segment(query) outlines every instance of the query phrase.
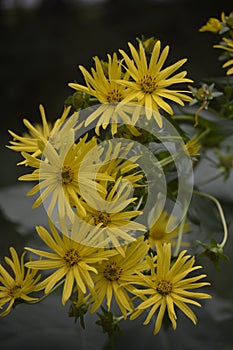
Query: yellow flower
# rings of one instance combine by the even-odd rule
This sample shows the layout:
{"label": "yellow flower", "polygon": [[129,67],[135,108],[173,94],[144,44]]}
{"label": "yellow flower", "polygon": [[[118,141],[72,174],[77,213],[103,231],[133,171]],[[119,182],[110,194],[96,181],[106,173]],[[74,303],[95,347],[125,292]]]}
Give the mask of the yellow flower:
{"label": "yellow flower", "polygon": [[[165,242],[174,244],[174,239],[178,236],[180,225],[176,226],[171,232],[167,232],[167,228],[168,222],[170,219],[172,223],[176,224],[177,218],[170,216],[167,211],[163,210],[161,214],[160,214],[158,218],[157,217],[153,211],[150,214],[149,223],[148,240],[151,247],[154,247],[156,244]],[[188,232],[189,228],[189,224],[185,222],[183,229],[183,233],[184,233]]]}
{"label": "yellow flower", "polygon": [[183,59],[166,68],[162,69],[169,52],[169,46],[166,46],[160,55],[161,43],[158,39],[155,44],[148,64],[144,46],[140,41],[139,43],[139,53],[130,42],[129,45],[133,60],[122,50],[120,50],[125,62],[127,71],[133,81],[123,80],[118,80],[118,83],[128,88],[126,97],[121,101],[126,103],[130,102],[137,103],[146,107],[146,116],[148,120],[153,116],[160,127],[162,127],[162,118],[159,112],[160,108],[164,110],[169,114],[172,115],[173,111],[170,105],[165,100],[167,99],[184,106],[183,101],[191,101],[192,98],[183,93],[189,93],[189,91],[169,90],[168,87],[174,84],[181,83],[192,82],[192,80],[185,78],[187,72],[183,71],[172,76],[171,75],[185,63],[187,59]]}
{"label": "yellow flower", "polygon": [[17,303],[34,301],[38,299],[38,298],[30,296],[30,294],[42,289],[42,286],[38,282],[40,278],[39,274],[36,278],[37,270],[32,271],[29,267],[28,269],[24,267],[24,259],[26,252],[23,253],[20,260],[19,259],[17,253],[13,247],[9,248],[12,258],[5,257],[5,261],[10,267],[14,275],[14,277],[10,275],[8,271],[0,264],[0,306],[1,308],[8,303],[8,305],[4,311],[0,315],[1,316],[6,316]]}
{"label": "yellow flower", "polygon": [[201,268],[201,266],[194,266],[195,259],[189,255],[186,255],[186,251],[181,251],[175,262],[171,264],[171,243],[165,243],[156,245],[157,251],[156,271],[155,268],[153,259],[151,257],[151,275],[144,275],[140,273],[141,281],[141,285],[148,288],[143,290],[141,289],[134,292],[140,295],[149,295],[149,297],[138,306],[138,310],[132,314],[131,319],[134,319],[138,316],[145,310],[151,308],[143,324],[145,325],[149,323],[154,314],[159,310],[157,314],[154,330],[154,334],[157,334],[160,330],[165,312],[167,310],[169,318],[172,324],[174,331],[177,325],[176,323],[177,317],[175,307],[179,308],[195,325],[197,322],[197,318],[193,311],[186,304],[201,306],[201,304],[192,299],[199,299],[212,298],[209,294],[191,291],[194,289],[201,288],[210,284],[207,282],[198,282],[207,275],[203,274],[192,277],[186,278],[189,273]]}
{"label": "yellow flower", "polygon": [[[15,151],[20,152],[26,152],[32,154],[33,157],[37,157],[41,155],[42,151],[38,146],[38,141],[41,140],[45,142],[49,139],[51,140],[63,124],[67,117],[69,113],[71,107],[65,107],[61,117],[59,118],[52,124],[46,120],[46,117],[44,108],[41,104],[39,107],[42,121],[42,124],[37,124],[33,126],[27,119],[23,119],[23,122],[28,129],[28,133],[26,133],[20,136],[9,130],[9,132],[13,138],[13,141],[9,141],[11,145],[7,147]],[[26,158],[23,162],[18,163],[18,165],[27,164]]]}
{"label": "yellow flower", "polygon": [[217,33],[221,34],[223,31],[224,28],[224,32],[230,30],[228,29],[232,29],[233,25],[232,20],[233,16],[233,12],[231,12],[227,17],[223,11],[221,14],[221,21],[216,18],[211,17],[204,26],[203,26],[198,30],[201,32],[203,32],[208,31],[216,34]]}
{"label": "yellow flower", "polygon": [[104,149],[104,161],[99,171],[102,173],[105,173],[111,176],[114,179],[108,183],[103,181],[101,182],[106,188],[109,186],[113,187],[113,181],[116,182],[119,177],[131,183],[133,187],[138,187],[143,186],[137,182],[143,179],[143,172],[139,167],[138,160],[142,155],[133,155],[133,151],[134,143],[127,142],[126,145],[118,140],[111,140],[110,142],[106,141],[106,145],[102,142],[102,146]]}
{"label": "yellow flower", "polygon": [[95,226],[96,230],[93,233],[93,240],[88,243],[91,245],[105,247],[115,247],[119,253],[124,254],[124,251],[122,245],[132,242],[136,239],[136,231],[145,231],[145,226],[140,223],[132,220],[143,213],[130,207],[127,211],[128,206],[138,198],[130,196],[131,186],[128,186],[128,182],[124,181],[120,178],[119,178],[111,189],[107,193],[105,198],[100,197],[94,201],[88,200],[89,205],[84,205],[86,210],[86,214],[82,219],[90,225]]}
{"label": "yellow flower", "polygon": [[[36,169],[32,173],[21,176],[18,180],[29,181],[39,181],[39,183],[30,190],[26,195],[34,195],[40,191],[40,195],[33,204],[33,209],[42,204],[46,205],[48,214],[50,216],[57,214],[52,211],[56,209],[60,218],[64,218],[68,214],[69,220],[73,220],[74,213],[71,206],[77,207],[85,216],[85,211],[83,206],[79,188],[81,182],[91,194],[94,186],[101,192],[105,192],[105,189],[94,180],[93,167],[99,162],[99,152],[89,152],[97,143],[94,137],[89,141],[86,142],[87,134],[79,140],[77,144],[73,143],[72,137],[68,138],[66,143],[62,145],[59,149],[55,149],[52,144],[48,142],[45,147],[42,143],[43,154],[45,158],[40,160],[26,153],[22,153],[26,160],[28,165]],[[79,171],[80,166],[87,155],[86,166],[82,166],[83,171]],[[99,174],[97,179],[111,179],[111,177]]]}
{"label": "yellow flower", "polygon": [[[116,105],[124,99],[126,95],[126,88],[118,83],[117,80],[122,78],[122,69],[121,65],[118,61],[116,53],[112,54],[114,56],[108,55],[108,65],[103,65],[98,57],[94,57],[95,67],[91,69],[92,76],[83,66],[79,66],[79,67],[84,77],[86,84],[86,86],[74,83],[69,83],[69,86],[79,91],[82,91],[96,98],[102,105],[97,108],[94,112],[90,114],[86,120],[84,125],[87,126],[96,119],[98,119],[98,123],[95,130],[98,136],[99,134],[99,127],[102,126],[104,130],[110,123],[113,136],[117,131],[117,125],[118,117],[120,116],[125,124],[129,124],[129,118],[124,111],[118,110],[115,114]],[[124,79],[128,79],[127,75],[124,75]]]}
{"label": "yellow flower", "polygon": [[199,155],[199,150],[201,149],[201,145],[199,144],[198,143],[197,139],[195,138],[191,139],[184,145],[186,151],[190,157],[194,157]]}
{"label": "yellow flower", "polygon": [[[143,179],[143,173],[141,169],[138,169],[138,164],[134,162],[138,156],[135,156],[135,158],[125,159],[118,158],[118,159],[114,158],[103,165],[99,171],[104,172],[111,176],[114,180],[112,181],[116,181],[120,175],[124,180],[125,180],[129,182],[135,187],[140,187],[144,185],[138,183],[139,181]],[[109,182],[110,186],[111,186],[113,182]],[[100,183],[103,184],[103,182]]]}
{"label": "yellow flower", "polygon": [[[212,46],[215,48],[219,48],[224,50],[230,53],[231,57],[233,56],[233,42],[232,40],[227,38],[223,38],[223,40],[225,44],[221,45],[216,45]],[[233,65],[233,58],[224,63],[222,67],[225,68],[231,66],[229,65]],[[233,67],[231,67],[227,72],[226,74],[228,75],[232,75],[233,73]]]}
{"label": "yellow flower", "polygon": [[48,277],[43,280],[42,285],[45,289],[45,294],[49,293],[55,285],[64,278],[64,283],[62,295],[62,304],[65,304],[75,289],[79,290],[85,295],[87,288],[93,289],[94,285],[91,275],[91,273],[97,273],[97,269],[93,267],[93,263],[100,262],[112,255],[116,252],[110,250],[98,249],[80,244],[71,238],[65,235],[59,235],[53,224],[50,223],[51,234],[44,227],[40,226],[36,227],[38,235],[43,241],[53,252],[44,251],[27,247],[25,249],[42,257],[38,260],[28,262],[26,266],[33,269],[46,270],[55,269],[55,272],[51,273]]}
{"label": "yellow flower", "polygon": [[148,265],[145,259],[148,249],[148,245],[141,239],[139,239],[127,246],[123,246],[125,253],[124,257],[120,254],[116,255],[108,260],[95,265],[99,273],[93,277],[95,285],[94,290],[91,291],[94,302],[91,311],[93,313],[100,307],[106,297],[107,309],[110,310],[113,297],[113,295],[125,319],[127,316],[127,311],[133,311],[134,307],[130,296],[135,288],[135,283],[137,283],[138,278],[136,275],[137,272],[142,272],[148,268]]}
{"label": "yellow flower", "polygon": [[199,30],[201,32],[209,31],[210,32],[217,33],[224,27],[220,21],[218,19],[214,18],[209,18],[206,24],[202,26]]}

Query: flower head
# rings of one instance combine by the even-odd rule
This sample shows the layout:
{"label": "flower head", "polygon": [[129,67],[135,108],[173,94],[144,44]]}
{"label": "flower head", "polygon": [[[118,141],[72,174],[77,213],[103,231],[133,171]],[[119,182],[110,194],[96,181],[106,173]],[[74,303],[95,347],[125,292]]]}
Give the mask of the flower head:
{"label": "flower head", "polygon": [[[10,141],[10,146],[6,146],[14,151],[21,152],[25,152],[30,153],[33,157],[37,157],[41,155],[42,151],[38,146],[38,141],[42,141],[46,142],[48,139],[52,139],[59,129],[64,123],[69,113],[71,107],[65,107],[63,112],[60,118],[56,119],[53,125],[47,121],[45,111],[43,105],[40,105],[39,108],[42,120],[42,124],[33,125],[26,119],[22,119],[29,132],[20,136],[9,130],[9,132],[13,138],[13,141]],[[27,164],[27,160],[25,159],[17,164]]]}
{"label": "flower head", "polygon": [[[61,146],[57,150],[49,141],[45,147],[42,143],[43,154],[45,158],[40,160],[26,153],[22,153],[30,167],[37,168],[32,173],[21,176],[18,180],[29,181],[38,181],[40,182],[28,192],[28,195],[34,195],[40,191],[40,195],[33,204],[34,209],[43,203],[48,204],[48,213],[50,217],[54,215],[53,210],[57,208],[59,217],[64,218],[66,214],[72,221],[74,214],[71,206],[78,208],[85,215],[85,211],[80,194],[79,187],[81,183],[90,191],[94,188],[98,188],[100,192],[105,190],[93,178],[93,166],[97,166],[99,159],[99,154],[90,152],[92,148],[96,145],[96,138],[87,141],[87,133],[81,140],[81,137],[77,143],[73,143],[72,131],[70,137],[67,138],[67,142],[63,142]],[[90,154],[86,161],[86,167],[82,166],[83,171],[79,171],[82,163],[87,154]],[[106,177],[100,175],[101,179]]]}
{"label": "flower head", "polygon": [[139,222],[132,220],[143,213],[142,212],[128,207],[138,198],[130,196],[131,186],[128,186],[128,182],[119,178],[108,192],[105,198],[100,197],[94,201],[88,201],[90,205],[85,205],[86,214],[82,219],[96,228],[95,232],[93,229],[93,243],[95,246],[110,247],[115,247],[120,253],[124,255],[124,249],[120,246],[134,241],[135,237],[136,231],[145,231],[145,226]]}
{"label": "flower head", "polygon": [[216,18],[209,18],[209,19],[206,24],[202,26],[199,30],[201,32],[209,31],[209,32],[221,34],[228,32],[228,31],[233,29],[233,13],[232,11],[229,15],[225,15],[225,14],[223,11],[221,14],[221,20],[220,20]]}
{"label": "flower head", "polygon": [[80,244],[66,235],[60,235],[51,222],[50,225],[51,233],[41,225],[36,228],[39,236],[52,252],[44,251],[28,247],[26,249],[41,257],[39,260],[30,261],[25,265],[33,269],[46,270],[56,269],[48,277],[43,280],[42,284],[46,294],[50,292],[55,285],[63,279],[64,279],[63,284],[64,283],[62,295],[62,302],[64,305],[70,297],[75,288],[81,291],[81,293],[86,293],[87,288],[93,289],[94,285],[91,275],[91,273],[97,273],[97,271],[93,264],[99,262],[113,255],[115,253],[110,250],[98,249]]}
{"label": "flower head", "polygon": [[89,125],[94,120],[98,119],[98,123],[96,127],[96,132],[99,136],[99,127],[102,126],[105,130],[111,121],[111,129],[113,134],[115,134],[117,130],[117,125],[118,117],[120,116],[126,124],[129,123],[129,117],[123,112],[115,113],[115,105],[121,102],[126,97],[126,90],[125,86],[119,84],[116,80],[122,79],[122,74],[127,81],[127,74],[123,74],[121,64],[118,60],[116,53],[112,55],[114,56],[108,55],[108,62],[104,65],[97,56],[94,57],[95,67],[91,69],[91,74],[82,66],[79,67],[84,77],[86,84],[86,86],[74,83],[70,83],[69,86],[77,90],[88,94],[96,98],[102,105],[89,115],[85,122],[85,126]]}
{"label": "flower head", "polygon": [[94,290],[92,292],[94,302],[91,311],[93,314],[100,306],[106,297],[108,310],[110,310],[113,297],[113,295],[125,319],[127,316],[127,311],[133,311],[134,308],[129,293],[132,293],[135,288],[134,286],[137,281],[136,273],[146,270],[148,267],[145,257],[148,250],[148,245],[141,239],[139,239],[127,246],[124,246],[125,256],[118,254],[101,263],[96,265],[96,269],[98,270],[98,274],[93,277],[95,284]]}
{"label": "flower head", "polygon": [[175,307],[179,308],[182,312],[188,316],[195,325],[197,321],[197,318],[193,311],[186,304],[201,306],[198,302],[192,299],[201,299],[210,298],[209,294],[191,291],[194,289],[209,285],[209,282],[199,282],[203,278],[207,276],[203,274],[187,278],[186,276],[196,270],[201,268],[201,266],[194,266],[194,258],[189,255],[186,255],[186,251],[182,251],[175,262],[171,264],[171,243],[157,244],[157,259],[155,267],[152,257],[150,262],[151,268],[151,275],[146,275],[140,274],[141,278],[141,285],[148,288],[137,290],[138,295],[149,295],[148,298],[138,305],[138,309],[131,317],[132,320],[149,308],[151,308],[143,324],[148,324],[155,313],[159,309],[157,316],[154,329],[154,334],[157,334],[160,330],[165,312],[167,310],[169,318],[172,324],[174,331],[177,325],[176,323],[177,317]]}
{"label": "flower head", "polygon": [[[167,211],[163,210],[161,214],[160,214],[158,218],[157,217],[156,213],[152,210],[149,216],[149,229],[147,237],[150,245],[152,247],[156,246],[156,244],[161,243],[167,242],[174,243],[174,239],[178,236],[180,225],[176,226],[171,232],[167,232],[167,227],[169,219],[171,223],[175,223],[178,219],[176,217],[172,217]],[[189,229],[189,224],[186,222],[183,228],[183,233],[187,232]]]}
{"label": "flower head", "polygon": [[172,76],[170,76],[186,62],[185,58],[165,68],[162,68],[168,55],[169,50],[169,46],[166,46],[160,54],[161,43],[158,39],[154,45],[149,62],[148,62],[144,46],[140,41],[139,44],[139,51],[130,43],[129,43],[132,59],[122,50],[119,51],[123,57],[126,70],[132,80],[126,80],[124,79],[118,80],[118,83],[128,88],[126,92],[126,96],[122,101],[126,103],[131,102],[137,103],[146,107],[146,116],[148,120],[153,115],[159,126],[162,127],[162,119],[159,112],[160,108],[164,110],[169,114],[173,114],[172,106],[164,100],[170,100],[181,105],[184,105],[183,101],[192,101],[191,97],[185,94],[189,91],[169,90],[168,87],[174,84],[192,82],[192,80],[185,78],[187,72],[183,71]]}
{"label": "flower head", "polygon": [[190,157],[194,157],[199,155],[199,152],[201,148],[201,146],[198,142],[197,137],[196,139],[195,137],[191,139],[187,141],[187,142],[184,146],[185,150]]}
{"label": "flower head", "polygon": [[202,32],[208,31],[214,33],[218,33],[223,27],[222,23],[216,18],[210,17],[212,18],[209,18],[206,24],[199,28],[199,31]]}
{"label": "flower head", "polygon": [[37,270],[32,270],[29,268],[25,268],[24,263],[24,259],[26,252],[23,253],[20,260],[14,248],[10,246],[10,251],[12,258],[5,257],[5,261],[10,267],[14,275],[14,277],[0,264],[0,306],[1,308],[8,303],[8,305],[5,309],[0,315],[1,316],[6,316],[16,304],[24,301],[28,302],[37,300],[38,299],[30,294],[34,293],[42,289],[42,285],[38,282],[40,278],[40,275],[36,276],[37,274]]}

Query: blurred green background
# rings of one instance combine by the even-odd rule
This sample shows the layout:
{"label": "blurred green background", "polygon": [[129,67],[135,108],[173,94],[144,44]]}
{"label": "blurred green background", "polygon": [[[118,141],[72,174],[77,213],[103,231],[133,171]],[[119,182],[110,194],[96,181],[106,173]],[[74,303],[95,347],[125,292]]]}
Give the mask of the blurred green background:
{"label": "blurred green background", "polygon": [[[77,65],[81,64],[88,68],[93,64],[92,57],[96,55],[105,60],[107,53],[127,48],[127,41],[135,42],[136,37],[151,36],[161,39],[163,46],[170,45],[168,64],[185,57],[189,58],[185,67],[197,86],[203,78],[223,76],[224,72],[218,59],[219,52],[211,47],[217,43],[217,37],[210,33],[199,33],[198,29],[211,17],[219,18],[222,11],[228,14],[233,10],[232,1],[193,0],[139,1],[133,0],[80,1],[50,0],[32,1],[1,0],[0,5],[0,97],[1,101],[0,154],[1,169],[0,174],[0,217],[1,221],[0,248],[0,261],[7,252],[9,245],[14,245],[20,252],[25,244],[40,244],[35,237],[34,224],[45,224],[46,218],[42,209],[31,211],[31,205],[34,199],[25,197],[29,186],[17,182],[17,177],[24,173],[24,168],[15,166],[20,156],[5,147],[11,138],[7,130],[10,129],[20,134],[25,130],[21,118],[26,118],[33,122],[40,122],[38,106],[41,102],[46,110],[48,119],[54,121],[62,111],[64,101],[72,92],[67,83],[77,80],[83,81]],[[125,323],[123,327],[124,333],[116,339],[116,349],[143,349],[150,346],[164,350],[182,349],[187,350],[201,349],[218,350],[233,350],[233,274],[232,263],[221,263],[221,272],[217,273],[210,262],[204,260],[204,265],[212,285],[213,299],[205,303],[204,307],[198,311],[199,322],[196,328],[184,317],[179,320],[177,333],[170,330],[162,332],[155,338],[152,334],[152,326],[143,327],[140,320]],[[87,328],[84,332],[73,320],[67,317],[67,307],[63,308],[59,298],[55,296],[36,306],[20,306],[11,314],[0,321],[0,348],[4,350],[21,348],[28,349],[88,349],[111,349],[107,339],[95,325],[95,318],[87,317]],[[217,187],[207,187],[222,198],[230,226],[230,236],[226,251],[229,256],[233,256],[231,223],[233,206],[232,183],[223,184],[219,181]],[[202,211],[203,219],[211,223],[211,217],[206,217],[205,207]]]}

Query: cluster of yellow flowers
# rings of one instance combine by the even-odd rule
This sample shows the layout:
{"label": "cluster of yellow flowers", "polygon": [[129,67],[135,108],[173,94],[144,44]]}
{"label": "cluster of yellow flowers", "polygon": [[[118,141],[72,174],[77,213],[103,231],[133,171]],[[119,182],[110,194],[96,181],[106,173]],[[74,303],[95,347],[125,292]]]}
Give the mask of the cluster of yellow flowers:
{"label": "cluster of yellow flowers", "polygon": [[[168,89],[175,84],[193,83],[186,77],[187,71],[176,72],[187,60],[182,59],[168,67],[164,67],[169,51],[168,45],[161,51],[161,42],[153,37],[138,39],[138,45],[129,44],[130,56],[123,50],[108,56],[107,63],[94,56],[95,67],[90,72],[80,66],[86,85],[74,83],[68,85],[77,91],[66,101],[63,114],[52,123],[47,120],[43,105],[39,106],[42,124],[32,125],[27,119],[22,120],[29,131],[21,136],[9,130],[12,139],[8,148],[22,154],[23,159],[18,164],[31,168],[33,172],[22,175],[18,180],[37,182],[27,195],[38,195],[32,208],[43,204],[48,215],[48,227],[36,226],[37,234],[46,246],[45,251],[26,246],[20,260],[15,249],[10,247],[11,258],[5,256],[5,261],[12,271],[11,275],[4,266],[0,264],[0,298],[1,316],[5,316],[20,302],[35,303],[46,297],[59,287],[63,286],[61,299],[63,305],[70,301],[74,315],[82,316],[81,309],[95,313],[103,305],[111,312],[113,303],[117,304],[123,319],[129,318],[133,320],[146,310],[148,311],[144,324],[148,324],[156,314],[154,334],[159,333],[166,310],[174,330],[176,329],[177,309],[180,309],[196,325],[197,319],[189,305],[202,306],[195,300],[210,298],[209,294],[194,290],[210,284],[202,280],[207,275],[192,273],[202,267],[195,265],[195,257],[188,253],[188,242],[182,241],[182,233],[193,232],[186,216],[169,231],[167,227],[169,221],[175,223],[177,218],[163,208],[157,197],[146,223],[137,220],[143,213],[147,195],[148,180],[138,161],[141,156],[130,152],[135,140],[149,147],[150,140],[161,145],[161,140],[151,137],[135,124],[141,120],[141,107],[145,107],[144,124],[152,120],[160,130],[164,127],[164,120],[174,115],[174,106],[184,106],[185,102],[192,102],[191,90]],[[184,153],[195,163],[201,148],[199,141],[201,137],[188,138],[183,131]],[[222,22],[211,19],[203,30],[219,31],[231,22],[233,17],[231,13],[229,17],[222,15]],[[168,174],[175,160],[163,150],[156,150],[160,164],[166,168]],[[224,39],[227,45],[226,50],[233,52],[232,43]],[[85,107],[89,107],[89,114],[83,118],[81,112]],[[175,118],[171,121],[178,130],[182,130]],[[25,253],[33,255],[25,262]],[[218,248],[223,248],[227,236]],[[128,141],[124,148],[123,135]],[[116,143],[107,142],[115,137]],[[232,64],[231,59],[225,66]],[[185,245],[185,251],[179,248]],[[231,68],[227,74],[233,73]]]}

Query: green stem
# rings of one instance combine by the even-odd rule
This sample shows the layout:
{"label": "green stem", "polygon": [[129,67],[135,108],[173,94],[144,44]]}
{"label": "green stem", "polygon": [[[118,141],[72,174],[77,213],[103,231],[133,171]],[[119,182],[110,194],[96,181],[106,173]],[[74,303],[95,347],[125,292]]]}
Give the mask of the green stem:
{"label": "green stem", "polygon": [[32,304],[36,304],[44,300],[45,299],[51,294],[59,287],[64,283],[65,279],[62,279],[57,285],[50,290],[50,292],[42,296],[40,299],[32,301],[27,301],[27,303]]}
{"label": "green stem", "polygon": [[186,215],[185,215],[181,222],[180,226],[179,227],[178,236],[176,245],[173,256],[175,257],[178,256],[178,255],[180,248],[182,240],[184,226],[186,218]]}
{"label": "green stem", "polygon": [[210,131],[210,129],[208,128],[206,129],[201,133],[198,135],[197,136],[195,139],[197,141],[198,141],[208,134]]}
{"label": "green stem", "polygon": [[174,115],[172,119],[175,120],[181,120],[194,121],[194,117],[196,116],[193,115],[176,115],[175,117]]}
{"label": "green stem", "polygon": [[172,155],[174,156],[170,156],[160,161],[159,163],[161,166],[162,167],[167,165],[175,161],[174,160],[174,159],[176,155]]}
{"label": "green stem", "polygon": [[[117,321],[120,321],[124,319],[124,316],[115,317],[117,318]],[[127,312],[127,314],[125,315],[129,316],[133,313],[131,312]]]}
{"label": "green stem", "polygon": [[218,209],[220,217],[222,222],[223,228],[223,239],[221,243],[220,242],[219,247],[223,248],[226,243],[228,235],[228,231],[226,222],[222,207],[218,200],[214,197],[206,193],[201,192],[197,191],[193,191],[193,193],[203,197],[205,197],[213,201],[216,205]]}

